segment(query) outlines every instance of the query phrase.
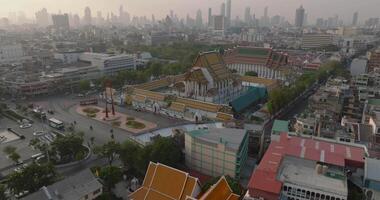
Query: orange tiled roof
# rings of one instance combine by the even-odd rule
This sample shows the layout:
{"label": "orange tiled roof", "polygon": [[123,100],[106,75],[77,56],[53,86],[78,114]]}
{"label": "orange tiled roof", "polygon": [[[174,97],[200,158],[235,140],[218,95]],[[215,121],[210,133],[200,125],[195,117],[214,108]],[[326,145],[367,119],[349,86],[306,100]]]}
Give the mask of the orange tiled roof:
{"label": "orange tiled roof", "polygon": [[146,98],[146,96],[137,94],[138,95],[133,95],[133,100],[136,101],[141,102],[145,102]]}
{"label": "orange tiled roof", "polygon": [[171,110],[178,112],[184,112],[186,107],[186,106],[185,104],[176,102],[172,102],[169,108]]}
{"label": "orange tiled roof", "polygon": [[204,194],[203,194],[199,200],[237,200],[239,199],[239,195],[234,194],[227,181],[224,176],[222,177],[221,177],[217,183],[210,187],[208,191]]}
{"label": "orange tiled roof", "polygon": [[174,82],[174,83],[182,81],[184,81],[185,77],[185,74],[182,74],[174,76],[169,76],[165,78],[148,82],[144,83],[134,86],[136,88],[146,90],[154,90],[160,88],[167,87]]}
{"label": "orange tiled roof", "polygon": [[151,162],[149,165],[143,182],[142,187],[137,190],[129,196],[131,200],[186,200],[188,196],[192,196],[197,185],[199,184],[197,179],[191,176],[184,172],[170,167],[159,163],[155,163]]}
{"label": "orange tiled roof", "polygon": [[221,112],[217,112],[217,114],[216,118],[222,121],[229,121],[235,118],[232,116],[234,115],[230,114]]}
{"label": "orange tiled roof", "polygon": [[176,102],[185,104],[186,106],[191,108],[198,109],[210,112],[218,112],[219,108],[219,106],[220,105],[211,103],[200,101],[199,101],[191,99],[177,97]]}
{"label": "orange tiled roof", "polygon": [[147,98],[158,101],[163,101],[165,99],[165,95],[162,94],[157,92],[154,92],[146,90],[135,88],[134,90],[134,94],[137,95],[147,96],[145,97]]}
{"label": "orange tiled roof", "polygon": [[207,68],[212,77],[217,80],[229,79],[232,78],[230,72],[225,64],[223,59],[219,53],[217,52],[207,52],[203,53],[200,53],[196,59],[193,65],[193,67],[200,67]]}

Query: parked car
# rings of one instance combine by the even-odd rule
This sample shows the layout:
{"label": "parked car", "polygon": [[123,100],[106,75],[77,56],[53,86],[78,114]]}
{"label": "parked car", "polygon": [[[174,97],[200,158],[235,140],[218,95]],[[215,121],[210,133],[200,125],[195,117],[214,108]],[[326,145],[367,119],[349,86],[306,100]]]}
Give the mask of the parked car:
{"label": "parked car", "polygon": [[32,125],[28,123],[26,124],[21,124],[19,127],[19,128],[24,129],[31,128],[32,126]]}
{"label": "parked car", "polygon": [[35,136],[40,136],[45,134],[45,132],[41,131],[37,131],[32,134]]}

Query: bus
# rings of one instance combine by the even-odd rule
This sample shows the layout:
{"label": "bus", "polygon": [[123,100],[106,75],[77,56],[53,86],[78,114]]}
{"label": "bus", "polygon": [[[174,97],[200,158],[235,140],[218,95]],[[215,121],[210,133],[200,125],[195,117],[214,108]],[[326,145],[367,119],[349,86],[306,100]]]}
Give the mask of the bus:
{"label": "bus", "polygon": [[94,105],[98,104],[98,102],[96,98],[91,98],[93,99],[89,99],[80,101],[80,105],[82,106],[89,105]]}
{"label": "bus", "polygon": [[64,125],[63,122],[60,121],[54,118],[50,118],[48,121],[50,127],[52,127],[56,129],[60,130],[64,129]]}

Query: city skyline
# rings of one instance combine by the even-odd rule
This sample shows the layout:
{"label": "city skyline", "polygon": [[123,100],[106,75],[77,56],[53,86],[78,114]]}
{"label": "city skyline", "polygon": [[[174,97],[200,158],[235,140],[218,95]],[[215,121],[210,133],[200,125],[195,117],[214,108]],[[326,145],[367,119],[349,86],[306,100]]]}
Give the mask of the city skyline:
{"label": "city skyline", "polygon": [[[219,11],[221,4],[228,2],[223,0],[211,0],[207,2],[200,0],[191,1],[179,0],[158,0],[153,2],[147,1],[141,1],[131,0],[127,1],[117,0],[110,2],[102,0],[84,0],[79,2],[75,1],[75,7],[72,7],[74,0],[69,0],[57,2],[50,0],[15,0],[11,3],[3,4],[0,10],[0,17],[8,17],[9,13],[14,12],[24,12],[27,18],[35,20],[35,13],[45,7],[51,14],[62,12],[67,13],[79,14],[80,18],[84,16],[84,11],[85,7],[89,6],[94,16],[97,11],[101,11],[104,17],[106,13],[112,12],[117,15],[120,5],[124,5],[124,10],[128,12],[133,16],[150,16],[153,14],[159,19],[165,17],[172,10],[181,18],[185,18],[187,14],[195,18],[197,10],[201,9],[202,13],[208,13],[208,8],[212,8],[214,14],[219,14],[214,11]],[[361,2],[353,0],[337,0],[331,1],[325,0],[321,0],[317,2],[313,1],[299,0],[291,0],[284,4],[280,4],[274,0],[242,0],[238,1],[232,1],[231,17],[233,20],[237,16],[244,20],[244,11],[246,7],[250,7],[251,13],[257,16],[263,16],[265,7],[269,9],[268,16],[280,15],[285,17],[288,21],[293,22],[295,10],[302,4],[308,14],[308,19],[312,22],[321,17],[327,17],[337,15],[347,23],[351,23],[353,13],[360,12],[359,22],[371,17],[379,17],[376,8],[378,2],[375,0],[368,0],[365,2]],[[342,3],[346,4],[344,8],[340,6]],[[332,9],[325,9],[330,7]]]}

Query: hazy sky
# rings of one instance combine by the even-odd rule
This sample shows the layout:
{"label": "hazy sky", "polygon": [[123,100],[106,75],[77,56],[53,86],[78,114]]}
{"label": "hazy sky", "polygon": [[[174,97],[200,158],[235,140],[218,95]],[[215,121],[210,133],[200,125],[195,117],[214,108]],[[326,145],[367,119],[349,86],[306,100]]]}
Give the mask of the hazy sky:
{"label": "hazy sky", "polygon": [[[107,12],[117,13],[120,5],[124,5],[124,9],[133,15],[148,15],[155,14],[156,18],[160,18],[166,15],[172,9],[179,17],[184,17],[188,12],[191,16],[195,16],[196,10],[201,9],[203,14],[204,20],[206,20],[208,6],[212,8],[214,14],[219,14],[220,10],[220,4],[225,0],[0,0],[0,16],[8,16],[8,12],[13,12],[24,11],[29,18],[34,17],[34,13],[43,7],[47,8],[49,13],[56,13],[60,10],[63,12],[79,13],[83,17],[83,11],[85,6],[90,6],[93,16],[96,16],[96,11],[101,10],[105,17]],[[359,11],[360,22],[369,17],[380,17],[380,0],[232,0],[232,17],[238,15],[243,16],[245,6],[250,6],[257,16],[262,16],[265,5],[269,7],[269,16],[279,14],[286,17],[292,22],[294,17],[295,9],[302,4],[305,8],[312,23],[316,18],[321,16],[326,18],[337,14],[346,21],[350,21],[354,12]]]}

